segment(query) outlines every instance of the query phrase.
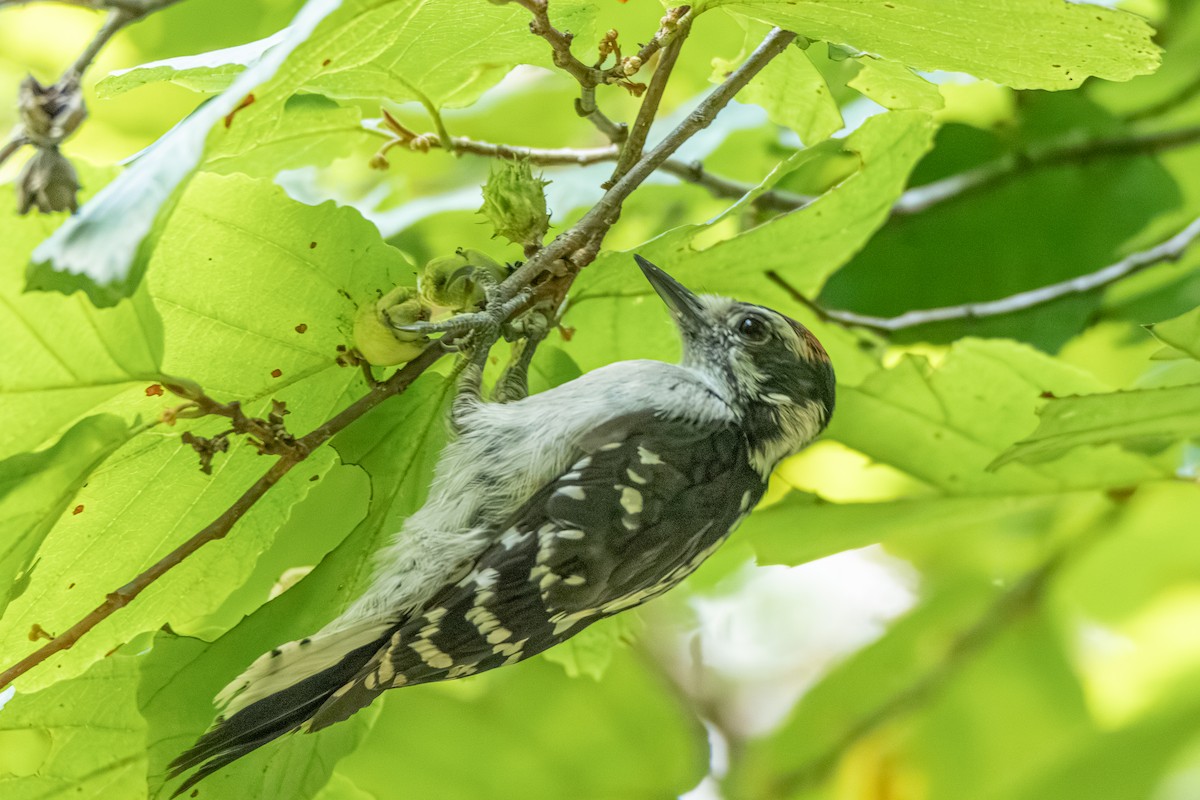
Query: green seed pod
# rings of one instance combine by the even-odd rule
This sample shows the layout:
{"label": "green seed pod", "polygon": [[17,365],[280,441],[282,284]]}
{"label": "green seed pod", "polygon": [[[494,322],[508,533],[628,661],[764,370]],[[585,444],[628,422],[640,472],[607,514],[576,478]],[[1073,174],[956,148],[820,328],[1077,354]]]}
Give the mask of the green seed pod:
{"label": "green seed pod", "polygon": [[487,217],[496,235],[502,236],[517,244],[541,245],[549,226],[549,215],[543,188],[550,182],[534,176],[528,162],[518,161],[495,161],[488,181],[483,188],[484,203],[479,212]]}
{"label": "green seed pod", "polygon": [[428,304],[447,308],[459,312],[472,309],[485,299],[484,288],[478,276],[486,275],[492,283],[500,283],[507,275],[509,269],[481,251],[469,249],[459,249],[455,255],[436,258],[428,262],[418,280],[421,298]]}
{"label": "green seed pod", "polygon": [[397,330],[396,327],[429,320],[429,310],[421,300],[415,287],[397,287],[378,300],[365,303],[358,309],[355,319],[353,332],[355,347],[366,361],[375,366],[389,366],[404,363],[416,357],[428,343],[428,338],[420,334]]}

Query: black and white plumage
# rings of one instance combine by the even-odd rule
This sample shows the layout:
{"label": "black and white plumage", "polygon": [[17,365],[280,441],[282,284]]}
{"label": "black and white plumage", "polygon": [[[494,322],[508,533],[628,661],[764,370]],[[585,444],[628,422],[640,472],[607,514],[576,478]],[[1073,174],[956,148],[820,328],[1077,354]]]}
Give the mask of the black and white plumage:
{"label": "black and white plumage", "polygon": [[429,499],[379,555],[371,588],[340,617],[311,637],[267,652],[216,698],[224,713],[206,734],[172,764],[173,776],[198,767],[176,792],[288,731],[315,731],[347,718],[387,689],[461,677],[523,660],[567,639],[593,622],[645,602],[676,585],[714,551],[758,502],[777,463],[810,443],[827,424],[834,406],[834,376],[827,354],[809,330],[775,311],[722,297],[694,295],[650,263],[637,258],[643,272],[670,309],[684,340],[683,364],[636,361],[616,363],[546,392],[505,404],[486,403],[478,398],[478,364],[467,369],[454,417],[459,436],[441,455]]}

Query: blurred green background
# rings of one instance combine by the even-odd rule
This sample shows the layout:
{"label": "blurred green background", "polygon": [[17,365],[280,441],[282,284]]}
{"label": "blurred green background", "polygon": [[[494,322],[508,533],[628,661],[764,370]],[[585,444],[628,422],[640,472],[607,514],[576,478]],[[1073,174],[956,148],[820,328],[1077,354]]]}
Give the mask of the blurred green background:
{"label": "blurred green background", "polygon": [[[869,89],[869,57],[816,41],[801,52],[838,104],[847,128],[822,144],[815,110],[787,93],[796,76],[773,76],[778,91],[745,94],[679,154],[717,175],[754,185],[780,164],[777,188],[823,199],[801,212],[744,207],[661,173],[631,197],[599,260],[578,279],[562,324],[533,365],[535,390],[620,358],[676,358],[677,340],[625,251],[644,252],[692,286],[770,304],[810,325],[831,353],[839,374],[839,411],[825,439],[780,467],[764,505],[684,588],[527,663],[470,679],[397,692],[337,729],[276,744],[199,786],[199,797],[432,798],[803,798],[841,800],[1191,800],[1200,797],[1200,500],[1196,482],[1200,420],[1200,247],[1113,284],[1002,316],[918,325],[888,334],[823,318],[765,275],[770,269],[821,307],[875,316],[996,299],[1093,272],[1164,241],[1200,216],[1200,2],[1108,3],[1148,19],[1164,57],[1156,73],[1118,83],[1093,78],[1073,91],[1019,90],[952,72],[886,73]],[[379,116],[379,98],[289,99],[270,134],[236,147],[212,133],[206,162],[156,236],[140,293],[112,311],[95,312],[82,297],[23,293],[25,263],[59,218],[16,217],[0,193],[0,334],[8,344],[0,373],[0,513],[19,563],[0,625],[4,666],[36,647],[35,626],[53,635],[210,518],[265,467],[251,452],[232,452],[210,481],[172,428],[152,425],[167,401],[147,391],[161,368],[249,404],[289,399],[294,430],[307,430],[366,390],[358,375],[333,364],[355,302],[394,282],[411,281],[416,265],[464,246],[519,260],[477,215],[487,159],[391,148],[386,171],[368,165],[385,138],[358,125]],[[420,503],[442,435],[446,366],[344,434],[232,534],[0,700],[0,792],[4,798],[163,797],[164,765],[209,723],[212,695],[263,649],[317,627],[362,577],[363,555]],[[95,86],[111,70],[253,42],[288,25],[300,3],[187,0],[126,29],[104,50],[85,80],[90,119],[66,145],[89,197],[207,96],[171,81]],[[565,75],[523,62],[473,104],[441,110],[452,135],[533,147],[598,147],[607,141],[571,108],[579,88]],[[95,33],[99,15],[65,5],[0,7],[0,97],[11,98],[26,72],[50,82]],[[663,117],[678,122],[761,25],[718,9],[699,19],[668,88]],[[611,27],[630,43],[652,35],[663,9],[647,0],[578,5],[580,57]],[[555,234],[593,205],[612,165],[545,168]],[[997,177],[913,214],[886,209],[979,168]],[[632,120],[638,101],[613,87],[599,97],[611,118]],[[425,107],[408,101],[387,107],[418,133],[434,128]],[[234,118],[233,130],[259,124],[254,105]],[[13,102],[0,101],[0,128],[17,124]],[[24,154],[0,168],[0,183],[17,176]]]}

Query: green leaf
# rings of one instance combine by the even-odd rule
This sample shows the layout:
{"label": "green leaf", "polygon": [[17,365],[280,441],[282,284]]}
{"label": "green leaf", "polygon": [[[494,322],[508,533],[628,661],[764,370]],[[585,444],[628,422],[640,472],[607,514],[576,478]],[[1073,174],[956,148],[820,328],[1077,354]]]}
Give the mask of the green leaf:
{"label": "green leaf", "polygon": [[795,791],[788,791],[794,783],[811,780],[811,774],[833,766],[825,762],[828,756],[839,757],[848,742],[856,741],[866,726],[883,710],[912,696],[926,674],[938,670],[950,651],[956,636],[973,625],[995,599],[996,591],[978,582],[965,582],[941,590],[908,615],[898,620],[882,638],[849,658],[804,695],[784,725],[767,738],[750,742],[728,777],[730,797],[794,797]]}
{"label": "green leaf", "polygon": [[[0,425],[0,458],[50,445],[84,417],[100,413],[114,413],[131,423],[139,416],[154,416],[162,402],[146,396],[145,389],[158,380],[163,349],[162,323],[145,290],[111,309],[97,310],[86,298],[23,292],[21,271],[35,245],[53,231],[60,219],[41,215],[20,217],[10,208],[0,213],[0,241],[6,243],[0,255],[0,336],[9,355],[0,366],[0,418],[21,423]],[[80,177],[86,188],[93,191],[113,173],[80,164]]]}
{"label": "green leaf", "polygon": [[[967,796],[990,799],[1008,796],[1012,788],[1057,763],[1061,755],[1091,737],[1095,730],[1076,671],[1067,659],[1061,635],[1043,613],[1035,611],[1028,617],[1005,621],[1006,627],[989,631],[994,638],[981,652],[959,661],[958,668],[934,689],[934,695],[917,715],[911,733],[910,758],[925,779],[929,800],[953,800]],[[1047,792],[1037,797],[1061,799],[1071,795],[1060,792]],[[1108,795],[1129,798],[1141,796],[1133,793]],[[986,788],[979,783],[980,775],[988,776]]]}
{"label": "green leaf", "polygon": [[[4,534],[0,547],[0,587],[0,616],[10,600],[28,586],[33,558],[44,539],[93,470],[132,435],[127,423],[112,415],[98,415],[84,420],[73,427],[53,446],[36,453],[16,455],[0,462],[0,529]],[[76,514],[85,510],[77,505]]]}
{"label": "green leaf", "polygon": [[[779,296],[779,289],[768,282],[763,274],[773,270],[799,292],[812,297],[831,274],[853,256],[889,217],[894,200],[902,193],[911,170],[931,146],[935,127],[928,115],[920,112],[892,112],[872,117],[844,141],[843,148],[856,161],[856,170],[812,203],[699,252],[691,252],[690,242],[664,258],[661,265],[684,283],[707,291],[726,292],[752,300],[746,289],[764,287],[771,296]],[[803,242],[800,252],[796,250],[796,242]],[[674,270],[676,257],[683,262]]]}
{"label": "green leaf", "polygon": [[1155,337],[1169,346],[1195,359],[1200,359],[1200,308],[1196,308],[1178,317],[1148,326]]}
{"label": "green leaf", "polygon": [[143,245],[164,210],[171,208],[182,183],[191,175],[201,159],[210,130],[219,121],[232,114],[255,90],[271,98],[270,105],[281,107],[291,93],[280,90],[292,83],[298,68],[280,69],[287,58],[311,35],[318,24],[342,6],[342,0],[309,0],[278,43],[245,71],[224,92],[203,105],[154,144],[129,167],[34,250],[26,281],[31,289],[59,291],[68,294],[81,289],[96,306],[108,307],[133,294],[141,278],[145,260]]}
{"label": "green leaf", "polygon": [[211,93],[223,91],[249,66],[262,57],[266,50],[283,39],[284,31],[266,38],[230,47],[189,56],[183,56],[153,61],[130,68],[113,71],[96,83],[96,92],[100,98],[107,99],[151,83],[170,82],[196,92]]}
{"label": "green leaf", "polygon": [[943,109],[945,102],[937,86],[915,74],[901,63],[865,56],[860,58],[861,70],[848,84],[872,100],[889,109],[913,109],[931,112]]}
{"label": "green leaf", "polygon": [[[410,389],[347,428],[334,442],[344,462],[359,465],[370,477],[370,504],[366,515],[334,551],[296,585],[259,609],[214,642],[161,635],[149,657],[140,694],[142,709],[149,724],[150,774],[160,781],[170,760],[192,744],[213,720],[212,697],[262,653],[279,644],[311,634],[335,616],[362,591],[373,570],[372,556],[423,502],[435,461],[445,440],[444,415],[452,384],[429,374],[416,382]],[[207,798],[290,800],[312,797],[325,783],[338,759],[356,747],[378,711],[372,708],[315,735],[292,735],[275,742],[206,779],[199,789]],[[154,797],[167,797],[170,786],[156,786]]]}
{"label": "green leaf", "polygon": [[610,666],[617,650],[624,647],[645,628],[636,612],[630,612],[606,619],[591,626],[562,643],[545,652],[544,658],[562,666],[567,675],[573,678],[585,675],[597,681],[602,679]]}
{"label": "green leaf", "polygon": [[[738,101],[762,105],[773,123],[790,128],[796,132],[805,146],[812,146],[824,140],[843,127],[844,123],[838,106],[824,78],[801,47],[790,46],[763,69],[738,95]],[[747,53],[767,34],[768,26],[750,23],[747,34]],[[713,62],[722,77],[737,66],[732,62]]]}
{"label": "green leaf", "polygon": [[[359,303],[397,284],[412,280],[413,267],[354,210],[333,205],[308,206],[289,199],[279,187],[240,175],[220,176],[202,173],[190,185],[155,249],[148,280],[163,321],[166,340],[162,369],[195,381],[220,401],[239,400],[248,414],[266,415],[274,398],[289,403],[288,429],[301,434],[319,425],[366,390],[358,370],[337,366],[338,347],[348,345],[351,321]],[[0,619],[0,648],[16,657],[35,648],[28,635],[34,624],[55,635],[121,586],[213,520],[270,466],[270,460],[235,442],[229,453],[217,455],[212,477],[199,472],[197,454],[181,442],[178,430],[161,425],[141,433],[114,453],[75,496],[84,513],[63,517],[46,536],[28,587]],[[210,630],[209,616],[252,573],[258,556],[269,548],[292,507],[335,462],[329,448],[317,452],[269,492],[220,544],[209,544],[147,589],[137,601],[108,619],[66,653],[22,679],[25,690],[74,675],[115,646],[169,622],[179,634]],[[229,428],[224,418],[208,418],[176,426],[209,437]],[[114,556],[113,532],[120,532],[121,546]]]}
{"label": "green leaf", "polygon": [[[448,684],[407,688],[387,693],[379,720],[361,748],[343,761],[339,770],[363,790],[381,799],[398,795],[455,800],[471,800],[482,797],[556,800],[567,797],[599,798],[676,797],[696,785],[708,769],[708,751],[704,729],[673,692],[662,691],[662,679],[627,649],[619,651],[600,682],[572,680],[557,666],[538,658],[482,676]],[[469,754],[470,768],[464,768],[464,754]]]}
{"label": "green leaf", "polygon": [[1011,494],[1053,492],[1092,487],[1125,486],[1163,477],[1165,472],[1147,459],[1112,448],[1036,466],[1016,463],[992,464],[997,454],[1031,428],[1041,396],[1103,391],[1105,387],[1088,374],[1014,342],[964,339],[955,344],[937,367],[917,357],[907,356],[892,368],[881,370],[856,387],[838,386],[838,408],[827,435],[871,457],[905,471],[948,494]]}
{"label": "green leaf", "polygon": [[[418,100],[429,108],[468,105],[519,62],[546,63],[550,59],[544,43],[528,33],[528,11],[514,6],[479,5],[472,0],[449,0],[434,5],[417,0],[309,0],[284,35],[237,77],[229,88],[202,106],[145,152],[136,162],[35,251],[29,277],[30,287],[67,292],[82,288],[97,305],[111,305],[131,293],[141,279],[139,253],[162,209],[170,207],[179,187],[195,170],[207,149],[219,153],[247,153],[261,142],[281,141],[285,105],[301,89],[335,98],[387,98],[394,102]],[[579,32],[591,16],[590,3],[567,3],[555,21]]]}
{"label": "green leaf", "polygon": [[101,800],[144,797],[147,760],[145,750],[146,723],[138,712],[136,698],[139,659],[117,654],[93,665],[86,674],[38,693],[14,697],[0,712],[0,791],[7,800],[41,800],[64,797]]}
{"label": "green leaf", "polygon": [[342,106],[320,95],[296,94],[285,103],[277,123],[263,130],[256,139],[230,138],[213,144],[201,162],[204,170],[225,174],[240,173],[254,177],[273,178],[281,171],[307,166],[323,166],[337,159],[359,153],[366,154],[381,141],[378,136],[369,132],[364,126],[359,108]]}
{"label": "green leaf", "polygon": [[949,7],[941,0],[896,0],[870,3],[857,0],[707,0],[696,7],[701,11],[720,6],[736,10],[807,37],[852,47],[917,69],[959,71],[1021,89],[1066,89],[1078,87],[1088,75],[1118,81],[1153,72],[1160,62],[1159,49],[1151,42],[1152,29],[1136,15],[1085,4],[1064,3],[1057,0],[960,0]]}
{"label": "green leaf", "polygon": [[894,543],[899,540],[924,539],[942,540],[1008,521],[1027,529],[1035,529],[1042,525],[1057,499],[1053,497],[945,497],[899,500],[892,502],[842,504],[824,502],[807,494],[793,492],[777,503],[755,511],[741,526],[738,536],[749,538],[760,565],[779,564],[796,565],[813,561],[840,552],[878,543]]}
{"label": "green leaf", "polygon": [[[1186,385],[1172,388],[1146,389],[1080,397],[1067,397],[1051,399],[1039,413],[1038,425],[1031,435],[1015,444],[996,459],[996,467],[1017,462],[1033,464],[1057,457],[1078,447],[1093,447],[1118,443],[1132,445],[1157,444],[1200,436],[1200,385]],[[1094,450],[1075,454],[1081,459],[1096,455]]]}

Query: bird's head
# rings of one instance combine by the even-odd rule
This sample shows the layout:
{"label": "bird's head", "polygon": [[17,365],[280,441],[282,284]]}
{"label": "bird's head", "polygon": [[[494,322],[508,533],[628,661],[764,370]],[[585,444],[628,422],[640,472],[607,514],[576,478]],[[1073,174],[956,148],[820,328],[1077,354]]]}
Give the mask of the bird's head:
{"label": "bird's head", "polygon": [[766,475],[781,459],[804,448],[827,426],[835,404],[835,376],[829,357],[817,338],[803,325],[772,309],[716,295],[696,295],[641,256],[634,256],[645,276],[668,307],[683,339],[683,364],[705,374],[740,418],[749,438],[756,467]]}

